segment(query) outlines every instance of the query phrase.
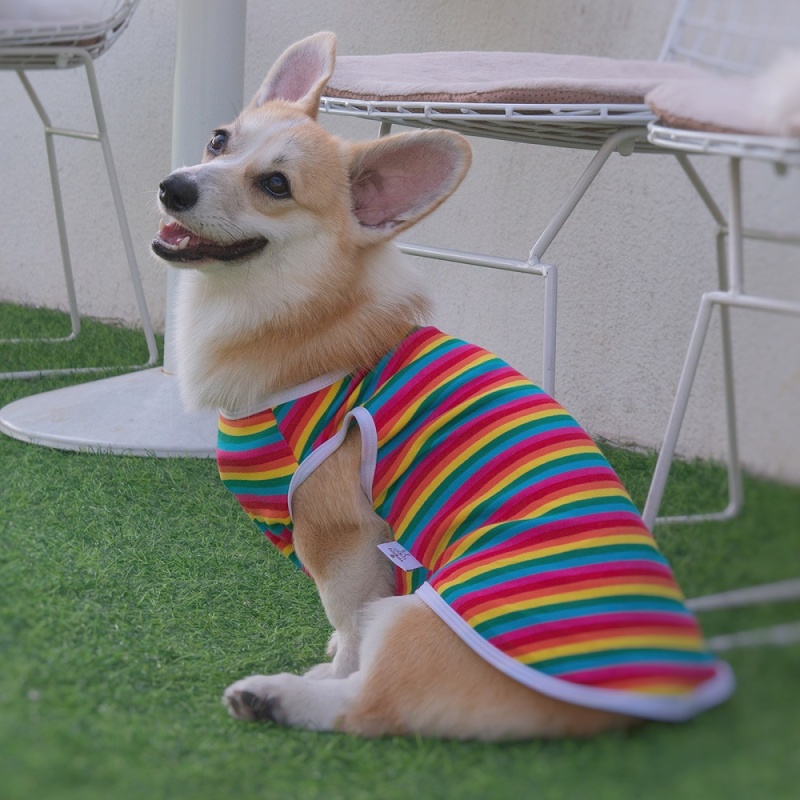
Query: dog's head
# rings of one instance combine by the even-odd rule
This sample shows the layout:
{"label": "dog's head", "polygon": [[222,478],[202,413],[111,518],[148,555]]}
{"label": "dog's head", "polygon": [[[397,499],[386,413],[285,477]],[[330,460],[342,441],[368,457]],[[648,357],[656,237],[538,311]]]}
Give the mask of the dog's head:
{"label": "dog's head", "polygon": [[370,247],[391,238],[431,212],[459,185],[470,163],[470,149],[463,137],[444,131],[410,133],[358,144],[346,143],[325,132],[316,120],[320,97],[334,69],[335,36],[324,32],[294,44],[278,59],[248,107],[235,121],[213,132],[201,164],[176,170],[160,184],[159,201],[167,216],[151,246],[157,255],[175,265],[215,270],[238,264],[298,262],[305,246],[307,259],[314,260],[314,248],[322,247],[339,252]]}

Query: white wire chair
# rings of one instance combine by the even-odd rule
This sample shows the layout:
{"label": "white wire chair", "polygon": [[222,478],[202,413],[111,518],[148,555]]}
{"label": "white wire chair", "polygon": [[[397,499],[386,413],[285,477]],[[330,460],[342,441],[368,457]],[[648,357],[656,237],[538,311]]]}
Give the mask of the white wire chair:
{"label": "white wire chair", "polygon": [[[521,259],[399,242],[398,247],[409,255],[539,276],[544,280],[542,370],[541,385],[551,395],[555,393],[556,364],[557,266],[543,261],[545,253],[611,155],[616,152],[626,155],[636,152],[656,152],[646,139],[646,126],[654,117],[644,102],[644,90],[638,103],[532,103],[454,102],[406,97],[388,100],[371,97],[341,96],[330,83],[327,92],[321,99],[320,110],[329,114],[374,120],[380,122],[380,136],[389,135],[393,124],[421,128],[429,127],[453,130],[466,135],[507,141],[597,151],[533,246],[526,258]],[[370,70],[369,57],[362,57],[365,72]],[[337,65],[348,62],[346,57],[337,57]]]}
{"label": "white wire chair", "polygon": [[[469,135],[554,147],[574,148],[597,151],[533,246],[527,259],[515,259],[402,243],[399,248],[413,255],[537,275],[544,278],[542,387],[551,394],[555,391],[557,293],[557,267],[542,261],[546,251],[614,151],[622,155],[674,152],[681,166],[710,209],[719,227],[718,252],[724,261],[725,220],[685,154],[665,146],[661,140],[648,138],[648,125],[657,119],[641,94],[635,102],[552,102],[538,103],[443,101],[411,93],[386,97],[393,78],[382,70],[381,57],[338,57],[336,69],[354,64],[362,81],[368,83],[372,74],[379,91],[342,92],[335,73],[321,102],[322,112],[379,121],[381,135],[387,134],[393,125],[448,128]],[[754,3],[749,0],[678,0],[657,62],[664,70],[652,72],[654,84],[671,77],[671,68],[677,61],[698,69],[698,78],[712,72],[727,74],[751,74],[765,64],[781,47],[798,43],[800,3],[790,0]],[[701,515],[701,518],[727,518],[738,511],[741,479],[735,437],[735,425],[729,424],[729,472],[731,476],[729,509],[722,514]],[[722,326],[725,353],[730,351],[730,330],[726,317]],[[429,54],[413,54],[412,61],[430,69]],[[726,354],[726,381],[732,386],[732,374]],[[531,75],[509,75],[509,87],[514,87],[514,81]],[[720,262],[720,279],[724,281],[724,262]],[[622,67],[630,62],[615,60]],[[698,519],[696,514],[682,520]]]}
{"label": "white wire chair", "polygon": [[[543,367],[542,388],[553,393],[555,382],[557,275],[555,266],[542,264],[542,257],[612,153],[673,153],[716,222],[719,288],[704,295],[696,329],[643,517],[650,529],[657,523],[728,519],[740,512],[743,495],[737,436],[729,307],[737,305],[797,314],[797,304],[753,298],[742,292],[741,242],[744,237],[776,239],[772,233],[742,227],[738,165],[741,158],[759,158],[784,166],[800,163],[800,142],[718,133],[667,130],[656,126],[656,117],[644,101],[622,104],[512,103],[439,102],[429,98],[405,96],[401,98],[341,96],[330,90],[320,103],[323,112],[378,120],[383,136],[396,124],[420,127],[444,127],[469,135],[549,146],[597,150],[595,155],[533,246],[526,260],[502,259],[491,256],[405,244],[400,247],[409,254],[538,275],[545,279]],[[723,512],[664,518],[656,517],[713,305],[720,305],[728,442],[728,504]],[[800,3],[790,0],[755,3],[745,0],[679,0],[659,57],[659,63],[681,62],[723,75],[753,75],[783,47],[800,44]],[[696,598],[688,602],[696,612],[799,599],[800,578]],[[731,212],[727,220],[688,158],[691,153],[718,153],[731,158]],[[709,645],[717,650],[764,644],[785,644],[800,639],[799,623],[713,637]],[[800,244],[800,237],[784,236],[782,240]],[[726,260],[726,243],[732,255]]]}
{"label": "white wire chair", "polygon": [[[728,108],[722,121],[718,110],[710,111],[704,100],[708,92],[697,86],[691,88],[699,114],[683,105],[685,91],[664,98],[653,95],[651,103],[666,118],[650,124],[648,137],[651,143],[680,155],[711,155],[728,159],[728,193],[727,214],[722,212],[695,171],[687,172],[717,225],[718,287],[703,293],[643,515],[645,522],[652,527],[656,521],[682,522],[690,519],[725,520],[737,515],[745,503],[738,444],[730,312],[737,308],[800,318],[800,302],[746,289],[744,243],[748,239],[800,246],[800,229],[789,231],[755,229],[745,226],[743,218],[743,185],[741,166],[743,160],[758,161],[773,165],[778,176],[785,176],[791,168],[800,168],[800,129],[789,136],[779,135],[766,124],[763,134],[755,134],[743,124],[742,129],[714,130],[729,125]],[[720,308],[725,399],[728,435],[728,505],[723,511],[713,514],[659,518],[658,514],[715,307]],[[769,584],[735,590],[693,601],[695,610],[701,611],[800,600],[800,577]],[[738,632],[718,637],[717,649],[765,644],[785,644],[800,641],[800,621],[751,631]],[[751,7],[752,24],[765,42],[786,41],[787,34],[800,46],[800,6],[796,5],[780,18],[770,17],[760,7]],[[775,49],[746,45],[742,26],[737,32],[738,49],[750,57],[739,73],[748,75],[769,59]],[[729,85],[733,119],[747,103],[756,102],[759,89],[765,91],[763,83],[753,80],[737,89]],[[730,47],[719,55],[727,65],[731,51]],[[673,114],[683,120],[678,128],[670,119]],[[711,92],[718,92],[718,82],[711,84]]]}
{"label": "white wire chair", "polygon": [[[800,244],[800,234],[744,228],[741,217],[741,159],[749,159],[772,163],[779,175],[800,163],[800,141],[791,138],[697,129],[681,130],[652,121],[649,125],[649,142],[663,150],[674,153],[715,222],[718,277],[717,290],[705,296],[694,333],[643,514],[646,524],[728,520],[739,514],[744,502],[742,471],[738,443],[731,329],[728,309],[738,306],[794,314],[800,305],[752,298],[743,289],[742,241],[748,239]],[[741,0],[683,0],[686,7],[675,19],[662,58],[682,60],[726,76],[752,76],[767,67],[783,49],[800,47],[800,5],[792,0],[774,0],[764,3],[752,3]],[[688,400],[713,305],[719,305],[727,435],[728,501],[720,512],[657,517]],[[694,154],[725,156],[729,159],[729,209],[727,218],[687,157]]]}
{"label": "white wire chair", "polygon": [[[93,61],[109,49],[126,28],[140,0],[116,0],[113,9],[103,19],[90,22],[61,23],[0,21],[0,70],[15,70],[44,127],[46,146],[72,332],[64,337],[3,339],[0,343],[10,345],[33,341],[57,343],[73,341],[79,336],[81,327],[56,157],[54,137],[59,136],[97,142],[101,145],[107,174],[148,353],[148,361],[132,368],[143,368],[155,365],[159,357],[156,341],[145,299],[113,158]],[[83,67],[86,74],[96,122],[96,131],[83,131],[54,126],[26,72]],[[119,365],[46,369],[0,373],[0,379],[20,379],[51,375],[99,372],[120,369]]]}
{"label": "white wire chair", "polygon": [[[714,308],[719,306],[723,325],[723,359],[729,444],[729,505],[723,512],[700,517],[706,519],[727,519],[738,513],[744,502],[742,479],[737,443],[732,351],[729,312],[735,308],[800,317],[800,302],[750,293],[745,289],[743,243],[748,238],[800,245],[800,230],[794,233],[756,230],[744,227],[742,216],[742,194],[741,163],[743,159],[756,159],[781,166],[780,175],[787,166],[800,167],[800,138],[773,137],[671,128],[667,125],[652,123],[649,138],[660,146],[684,153],[717,155],[728,159],[729,197],[727,220],[723,217],[702,184],[697,185],[720,229],[720,240],[727,237],[727,260],[724,246],[718,247],[720,276],[720,287],[703,294],[662,446],[643,515],[646,524],[653,526],[657,517]],[[772,602],[795,601],[800,599],[800,578],[738,590],[695,600],[695,610],[702,611]],[[716,643],[720,649],[769,643],[786,644],[800,640],[800,622],[725,635]],[[673,517],[666,521],[684,521],[690,517]]]}

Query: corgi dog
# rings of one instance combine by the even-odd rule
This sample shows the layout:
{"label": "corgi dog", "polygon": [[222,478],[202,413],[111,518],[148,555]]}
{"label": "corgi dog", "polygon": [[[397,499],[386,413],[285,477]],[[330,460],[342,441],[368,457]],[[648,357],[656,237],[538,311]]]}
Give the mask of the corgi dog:
{"label": "corgi dog", "polygon": [[222,700],[233,718],[370,736],[409,735],[487,740],[590,735],[649,719],[680,721],[722,701],[732,691],[731,671],[708,652],[670,571],[621,484],[592,441],[559,404],[494,355],[426,325],[429,307],[424,284],[391,240],[437,208],[458,186],[471,163],[470,146],[457,133],[433,129],[351,144],[327,133],[316,120],[321,95],[335,67],[335,36],[322,32],[294,44],[280,57],[241,116],[213,132],[201,164],[176,170],[160,184],[159,201],[166,215],[151,249],[181,272],[176,333],[181,390],[186,406],[220,409],[218,462],[221,478],[265,536],[314,580],[332,628],[327,660],[300,674],[246,676],[227,687]]}

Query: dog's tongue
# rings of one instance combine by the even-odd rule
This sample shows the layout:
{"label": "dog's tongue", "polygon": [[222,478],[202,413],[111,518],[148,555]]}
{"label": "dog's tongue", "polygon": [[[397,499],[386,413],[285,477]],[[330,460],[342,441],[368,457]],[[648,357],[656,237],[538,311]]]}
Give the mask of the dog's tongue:
{"label": "dog's tongue", "polygon": [[168,217],[161,222],[158,234],[151,245],[156,255],[168,261],[177,262],[196,262],[213,260],[222,262],[233,261],[255,254],[267,246],[267,239],[259,237],[226,243],[216,242],[198,235],[189,230],[172,218]]}
{"label": "dog's tongue", "polygon": [[189,240],[185,246],[193,247],[202,244],[210,243],[209,241],[191,232],[182,226],[177,221],[171,220],[168,222],[162,223],[159,230],[159,237],[166,245],[176,246],[180,244],[189,236]]}

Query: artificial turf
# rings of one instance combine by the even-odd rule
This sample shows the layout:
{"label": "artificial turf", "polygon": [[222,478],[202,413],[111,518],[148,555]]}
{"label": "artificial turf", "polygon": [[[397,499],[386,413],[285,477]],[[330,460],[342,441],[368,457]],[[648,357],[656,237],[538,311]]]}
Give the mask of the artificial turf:
{"label": "artificial turf", "polygon": [[[51,450],[0,437],[0,799],[17,800],[327,798],[538,798],[682,798],[794,798],[800,781],[800,647],[743,649],[725,654],[736,672],[739,689],[731,701],[685,725],[656,725],[586,741],[529,742],[497,745],[388,738],[375,741],[241,723],[227,717],[218,699],[227,683],[248,673],[306,669],[321,658],[329,629],[312,584],[259,535],[220,483],[212,460],[123,457]],[[747,478],[745,511],[735,522],[658,528],[655,535],[689,596],[799,575],[800,489]],[[720,504],[725,472],[712,463],[677,464],[665,510],[691,510]],[[141,337],[130,331],[85,324],[86,344],[66,355],[86,366],[111,345],[121,364],[144,360]],[[800,603],[702,616],[708,634],[800,618]],[[603,446],[640,507],[653,469],[654,456]],[[53,313],[0,304],[0,339],[66,322]],[[0,344],[0,369],[53,365],[52,345],[27,346],[23,362]],[[68,378],[0,382],[0,406],[23,395],[66,385]]]}

